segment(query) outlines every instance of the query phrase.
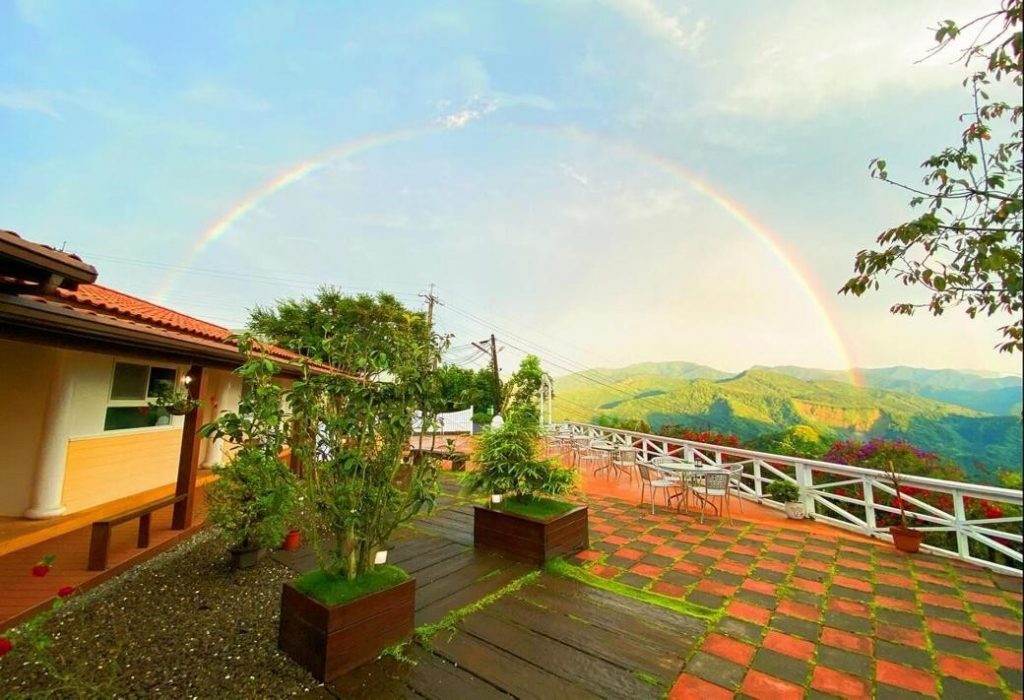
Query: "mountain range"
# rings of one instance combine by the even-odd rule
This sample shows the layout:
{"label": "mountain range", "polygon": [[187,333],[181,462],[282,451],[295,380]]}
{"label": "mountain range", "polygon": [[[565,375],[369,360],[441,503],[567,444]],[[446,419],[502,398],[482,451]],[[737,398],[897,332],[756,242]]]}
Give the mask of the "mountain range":
{"label": "mountain range", "polygon": [[[746,440],[799,425],[809,425],[823,434],[843,438],[898,438],[955,460],[971,474],[999,468],[1020,469],[1022,442],[1022,378],[955,370],[935,370],[904,367],[861,369],[850,372],[786,366],[753,368],[736,374],[688,362],[640,363],[621,368],[597,368],[555,378],[555,419],[590,422],[603,418],[646,420],[654,429],[669,423],[733,433]],[[851,375],[859,378],[860,386],[853,385]]]}

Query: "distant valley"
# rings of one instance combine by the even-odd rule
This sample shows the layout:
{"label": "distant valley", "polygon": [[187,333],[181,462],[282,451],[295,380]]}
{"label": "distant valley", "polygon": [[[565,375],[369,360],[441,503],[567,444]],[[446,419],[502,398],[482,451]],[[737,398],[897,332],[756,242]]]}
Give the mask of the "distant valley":
{"label": "distant valley", "polygon": [[732,433],[745,440],[804,424],[836,439],[881,437],[902,439],[957,461],[964,469],[979,476],[991,468],[1020,469],[1022,445],[1022,379],[953,370],[933,370],[903,367],[857,370],[862,386],[853,386],[849,373],[800,367],[755,367],[737,374],[687,362],[640,363],[620,368],[598,368],[555,378],[555,419],[591,422],[601,419],[645,420],[655,429],[668,423]]}

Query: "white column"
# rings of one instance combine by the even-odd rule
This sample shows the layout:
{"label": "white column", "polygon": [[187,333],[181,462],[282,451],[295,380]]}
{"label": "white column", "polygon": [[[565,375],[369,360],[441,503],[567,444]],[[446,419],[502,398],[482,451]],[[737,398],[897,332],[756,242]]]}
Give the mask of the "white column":
{"label": "white column", "polygon": [[[200,465],[204,469],[210,469],[221,464],[223,455],[223,450],[224,442],[222,438],[208,439],[203,463]],[[206,417],[211,421],[215,420],[219,415],[226,403],[230,394],[231,386],[231,382],[224,380],[217,397],[217,407],[211,407],[210,415]]]}
{"label": "white column", "polygon": [[56,517],[64,514],[66,509],[62,502],[69,428],[73,394],[73,382],[67,364],[66,352],[57,351],[53,375],[47,402],[44,424],[36,466],[35,477],[30,508],[24,512],[24,517],[32,519],[43,519]]}

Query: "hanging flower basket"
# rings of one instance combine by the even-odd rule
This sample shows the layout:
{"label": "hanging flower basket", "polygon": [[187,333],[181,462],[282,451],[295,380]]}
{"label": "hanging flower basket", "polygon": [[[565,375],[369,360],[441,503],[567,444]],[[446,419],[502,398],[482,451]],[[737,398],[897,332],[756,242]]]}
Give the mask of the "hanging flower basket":
{"label": "hanging flower basket", "polygon": [[165,388],[149,406],[160,409],[173,416],[181,416],[189,414],[201,405],[201,401],[197,399],[192,398],[188,392],[184,390],[175,390],[172,388]]}

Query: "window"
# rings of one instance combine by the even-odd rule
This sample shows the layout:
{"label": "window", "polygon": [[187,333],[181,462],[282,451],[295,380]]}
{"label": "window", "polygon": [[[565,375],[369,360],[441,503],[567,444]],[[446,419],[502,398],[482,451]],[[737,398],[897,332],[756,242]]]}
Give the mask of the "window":
{"label": "window", "polygon": [[119,362],[115,362],[109,398],[104,421],[104,430],[115,430],[156,426],[170,424],[170,417],[166,412],[149,407],[149,403],[157,398],[162,390],[174,388],[177,378],[177,371],[173,368]]}

